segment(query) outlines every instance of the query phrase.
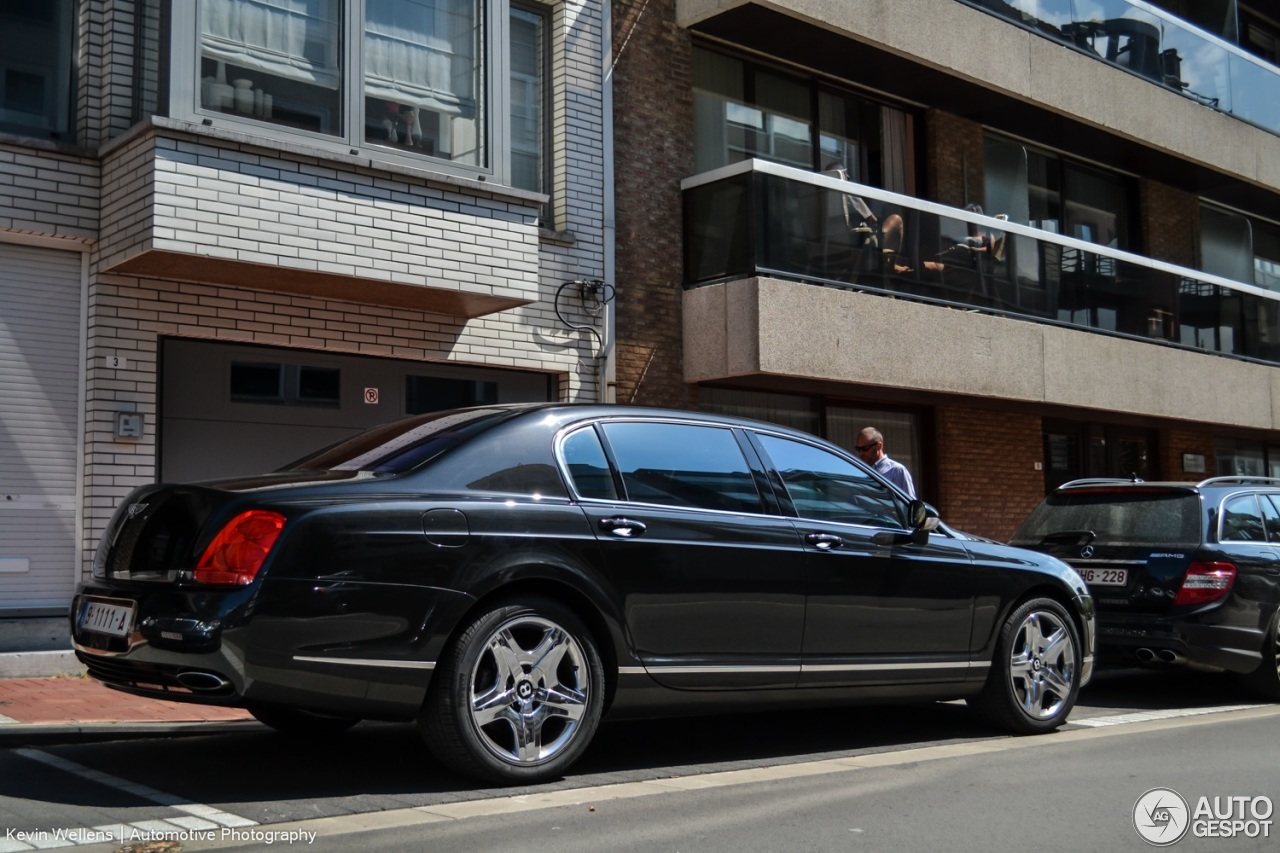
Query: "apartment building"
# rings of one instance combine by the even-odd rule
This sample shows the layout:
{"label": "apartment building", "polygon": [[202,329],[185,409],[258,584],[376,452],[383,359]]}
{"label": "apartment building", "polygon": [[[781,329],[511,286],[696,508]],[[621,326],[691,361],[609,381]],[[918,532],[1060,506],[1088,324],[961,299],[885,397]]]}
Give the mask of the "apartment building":
{"label": "apartment building", "polygon": [[493,401],[601,399],[611,265],[608,217],[607,4],[585,0],[43,0],[0,4],[0,618],[65,615],[76,580],[89,570],[99,534],[122,497],[136,485],[270,470],[359,429],[406,415]]}
{"label": "apartment building", "polygon": [[1280,4],[1238,1],[1050,0],[614,0],[613,23],[619,289],[617,395],[619,402],[688,405],[748,415],[811,429],[851,448],[864,425],[881,429],[888,454],[910,467],[921,495],[960,528],[1004,540],[1049,488],[1082,476],[1198,480],[1217,475],[1280,475]]}

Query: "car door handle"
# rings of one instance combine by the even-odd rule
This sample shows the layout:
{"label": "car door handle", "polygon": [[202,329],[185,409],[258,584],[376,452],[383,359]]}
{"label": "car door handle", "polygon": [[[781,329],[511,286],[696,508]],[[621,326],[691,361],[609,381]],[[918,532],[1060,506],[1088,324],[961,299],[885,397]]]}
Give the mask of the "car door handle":
{"label": "car door handle", "polygon": [[839,548],[843,546],[843,539],[838,535],[826,533],[810,533],[805,536],[805,541],[820,550],[830,550]]}
{"label": "car door handle", "polygon": [[622,517],[602,519],[599,523],[600,528],[618,538],[633,538],[642,534],[647,530],[646,525],[642,522]]}

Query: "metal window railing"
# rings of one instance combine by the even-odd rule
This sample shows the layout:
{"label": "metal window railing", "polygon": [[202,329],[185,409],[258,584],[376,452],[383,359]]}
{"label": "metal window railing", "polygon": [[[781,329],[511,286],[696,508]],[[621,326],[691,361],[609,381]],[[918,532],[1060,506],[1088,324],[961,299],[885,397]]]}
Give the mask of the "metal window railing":
{"label": "metal window railing", "polygon": [[[686,179],[682,184],[686,288],[746,277],[767,276],[888,294],[1070,326],[1280,365],[1280,293],[1104,246],[778,164],[751,159]],[[869,221],[848,213],[852,196],[863,200],[874,216]]]}

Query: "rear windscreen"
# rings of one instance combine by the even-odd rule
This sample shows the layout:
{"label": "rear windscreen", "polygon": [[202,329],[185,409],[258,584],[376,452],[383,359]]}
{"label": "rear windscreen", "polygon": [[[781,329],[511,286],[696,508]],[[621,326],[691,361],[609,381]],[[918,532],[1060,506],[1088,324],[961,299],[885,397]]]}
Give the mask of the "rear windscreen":
{"label": "rear windscreen", "polygon": [[492,424],[510,416],[510,412],[504,409],[474,408],[439,412],[401,420],[368,430],[294,462],[279,470],[286,471],[313,470],[371,472],[377,474],[399,474],[423,464]]}
{"label": "rear windscreen", "polygon": [[1011,544],[1030,546],[1058,543],[1065,544],[1088,541],[1097,544],[1173,544],[1194,546],[1201,542],[1201,504],[1198,496],[1192,493],[1091,491],[1087,492],[1054,494],[1045,499],[1014,534]]}

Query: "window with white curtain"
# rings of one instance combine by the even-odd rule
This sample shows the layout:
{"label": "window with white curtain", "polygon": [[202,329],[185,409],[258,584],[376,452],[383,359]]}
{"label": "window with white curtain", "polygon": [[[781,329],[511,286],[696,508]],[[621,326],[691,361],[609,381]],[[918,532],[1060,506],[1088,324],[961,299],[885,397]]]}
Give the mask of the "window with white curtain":
{"label": "window with white curtain", "polygon": [[250,117],[325,134],[342,132],[340,47],[342,34],[338,0],[202,0],[200,22],[201,83],[200,104],[204,109]]}
{"label": "window with white curtain", "polygon": [[479,109],[483,77],[482,10],[477,0],[366,0],[364,55],[365,64],[366,141],[397,146],[440,158],[475,165],[484,165],[481,113]]}
{"label": "window with white curtain", "polygon": [[549,22],[546,8],[512,6],[511,16],[511,71],[510,75],[512,184],[520,188],[543,192],[547,191],[545,147],[547,112],[546,97],[547,37]]}
{"label": "window with white curtain", "polygon": [[174,116],[189,115],[222,125],[257,126],[268,136],[296,133],[379,157],[430,160],[486,173],[520,188],[546,192],[549,136],[545,131],[549,83],[551,4],[528,0],[202,0],[174,5],[175,80],[180,80],[185,55],[183,33],[195,33],[195,90],[188,105],[181,84],[175,88]]}

